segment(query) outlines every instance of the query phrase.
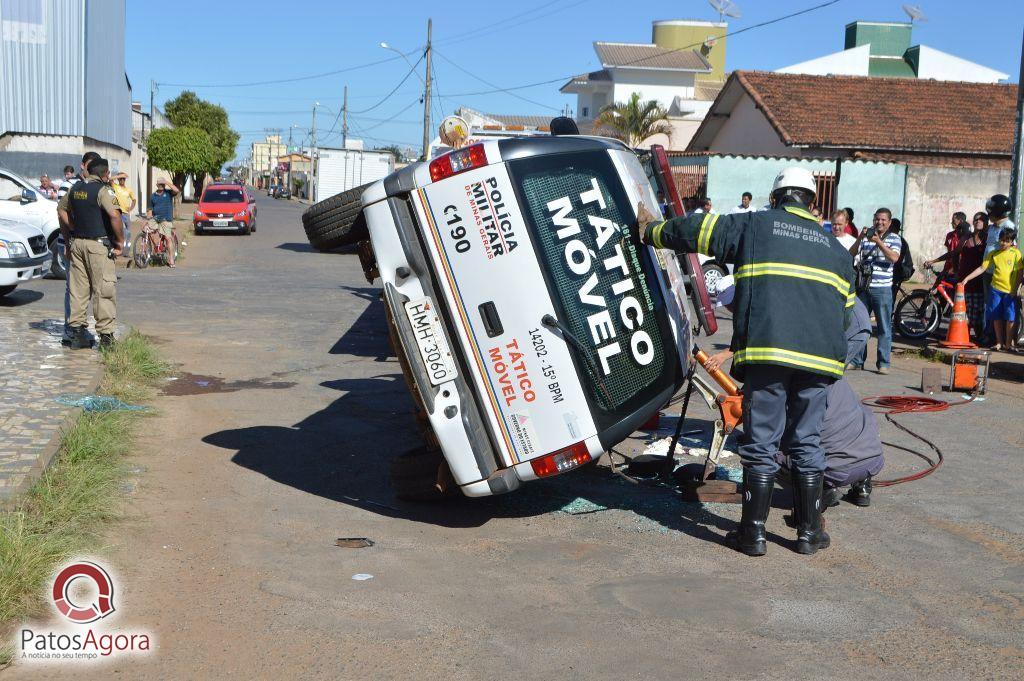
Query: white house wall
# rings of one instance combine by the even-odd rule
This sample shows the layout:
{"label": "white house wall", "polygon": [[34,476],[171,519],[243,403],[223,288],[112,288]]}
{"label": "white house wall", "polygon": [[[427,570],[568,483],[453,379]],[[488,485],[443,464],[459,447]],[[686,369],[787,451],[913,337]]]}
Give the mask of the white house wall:
{"label": "white house wall", "polygon": [[861,46],[838,52],[775,70],[780,73],[815,75],[835,75],[868,76],[870,61],[870,43]]}
{"label": "white house wall", "polygon": [[783,143],[762,112],[756,108],[750,96],[744,93],[741,99],[732,109],[731,114],[714,139],[710,151],[728,154],[737,154],[755,156],[784,156],[797,157],[801,155],[799,149],[788,147]]}
{"label": "white house wall", "polygon": [[906,179],[904,237],[908,241],[918,269],[922,260],[940,255],[944,252],[944,238],[949,229],[952,212],[962,211],[971,219],[975,212],[983,211],[988,198],[997,193],[1006,193],[1010,180],[1009,170],[915,166],[908,166]]}
{"label": "white house wall", "polygon": [[642,101],[655,100],[668,110],[677,95],[691,100],[694,96],[695,74],[675,71],[651,71],[617,68],[612,70],[614,82],[613,94],[615,102],[627,102],[634,92],[638,92]]}
{"label": "white house wall", "polygon": [[1008,75],[921,44],[919,48],[919,60],[918,77],[922,79],[929,79],[984,83],[996,83],[1008,79]]}

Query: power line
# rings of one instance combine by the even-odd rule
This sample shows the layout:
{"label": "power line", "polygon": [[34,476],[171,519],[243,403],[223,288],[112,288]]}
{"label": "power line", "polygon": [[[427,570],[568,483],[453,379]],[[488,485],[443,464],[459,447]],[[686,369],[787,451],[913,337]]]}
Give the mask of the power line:
{"label": "power line", "polygon": [[438,120],[443,120],[445,116],[444,108],[442,102],[442,96],[437,86],[437,82],[436,65],[432,64],[432,89],[436,97],[437,104],[441,114],[441,118]]}
{"label": "power line", "polygon": [[[435,50],[436,54],[451,65],[475,79],[491,87],[498,88],[496,84],[485,79],[469,71],[452,60],[443,54]],[[558,109],[511,92],[507,92],[509,95],[540,107],[555,111],[561,111]]]}
{"label": "power line", "polygon": [[169,87],[196,88],[225,88],[244,87],[277,84],[303,81],[326,77],[371,67],[404,58],[400,56],[394,56],[358,65],[315,74],[290,78],[238,83],[202,84],[166,83],[157,83],[157,84]]}
{"label": "power line", "polygon": [[[815,11],[836,4],[842,0],[830,0],[808,8],[743,28],[723,35],[722,37],[731,37],[752,30]],[[577,73],[542,81],[505,88],[497,88],[490,90],[473,92],[450,94],[449,97],[463,97],[499,93],[510,93],[514,91],[531,88],[563,81],[575,77]],[[701,45],[705,41],[700,41],[689,45],[646,56],[616,65],[620,67],[632,65],[669,54],[692,49]]]}
{"label": "power line", "polygon": [[[544,4],[497,22],[492,22],[486,29],[468,31],[436,41],[441,44],[448,44],[454,42],[464,42],[495,33],[509,30],[585,3],[590,0],[578,0],[568,5],[551,9],[556,4],[562,0],[556,0]],[[544,9],[551,10],[506,26],[502,24],[520,17]]]}

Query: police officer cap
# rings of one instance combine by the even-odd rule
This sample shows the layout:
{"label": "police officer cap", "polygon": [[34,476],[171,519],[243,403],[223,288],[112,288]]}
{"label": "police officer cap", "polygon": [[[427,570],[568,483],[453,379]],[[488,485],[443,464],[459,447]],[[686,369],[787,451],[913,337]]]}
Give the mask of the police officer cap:
{"label": "police officer cap", "polygon": [[87,172],[92,175],[99,175],[103,173],[101,171],[108,169],[109,165],[107,160],[101,157],[89,162],[87,166]]}

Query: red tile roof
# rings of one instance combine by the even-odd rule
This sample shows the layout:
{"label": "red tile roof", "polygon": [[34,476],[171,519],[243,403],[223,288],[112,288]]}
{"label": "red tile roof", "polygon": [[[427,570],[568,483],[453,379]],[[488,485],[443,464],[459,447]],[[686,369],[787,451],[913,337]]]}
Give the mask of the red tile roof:
{"label": "red tile roof", "polygon": [[[875,150],[1004,156],[1012,155],[1017,86],[913,79],[846,76],[822,76],[746,71],[736,71],[714,105],[702,128],[711,121],[730,85],[739,84],[763,112],[784,143],[790,145],[871,151]],[[694,141],[702,134],[698,129]]]}

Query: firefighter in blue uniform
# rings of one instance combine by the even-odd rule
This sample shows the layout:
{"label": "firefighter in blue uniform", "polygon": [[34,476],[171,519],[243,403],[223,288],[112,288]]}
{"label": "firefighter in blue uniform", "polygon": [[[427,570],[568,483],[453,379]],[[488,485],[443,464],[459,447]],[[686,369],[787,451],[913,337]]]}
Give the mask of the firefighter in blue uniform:
{"label": "firefighter in blue uniform", "polygon": [[638,210],[639,237],[643,243],[684,253],[698,252],[735,265],[736,284],[732,374],[743,383],[743,431],[739,452],[743,464],[744,492],[741,520],[737,529],[729,534],[730,541],[746,555],[759,556],[766,553],[765,523],[769,513],[779,449],[789,456],[794,487],[794,512],[797,522],[797,552],[810,555],[830,544],[821,523],[824,459],[820,435],[829,385],[843,374],[846,349],[845,331],[856,297],[851,257],[833,236],[824,232],[808,208],[815,198],[816,185],[810,171],[788,167],[775,178],[769,210],[726,215],[700,214],[663,221],[653,216],[642,204]]}

